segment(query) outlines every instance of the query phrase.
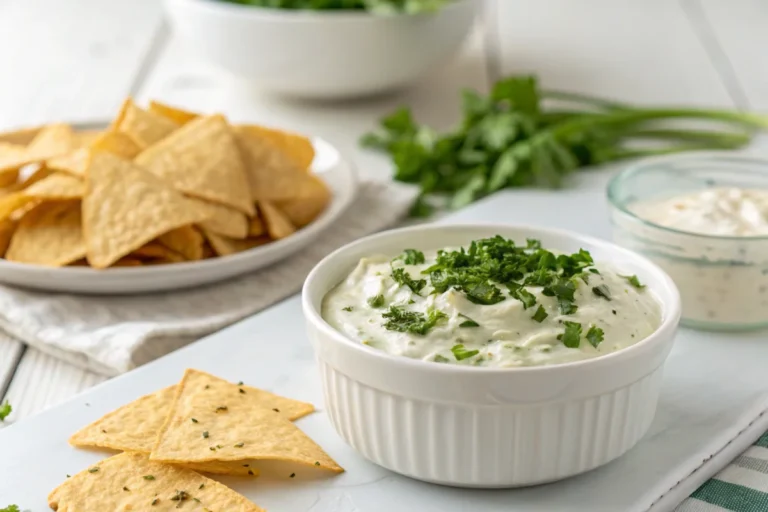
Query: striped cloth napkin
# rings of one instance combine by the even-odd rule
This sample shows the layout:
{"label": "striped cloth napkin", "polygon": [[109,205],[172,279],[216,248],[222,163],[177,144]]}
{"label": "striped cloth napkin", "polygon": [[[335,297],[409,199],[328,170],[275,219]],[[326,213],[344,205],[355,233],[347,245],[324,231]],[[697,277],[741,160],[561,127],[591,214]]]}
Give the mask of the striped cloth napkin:
{"label": "striped cloth napkin", "polygon": [[768,431],[756,443],[739,456],[728,466],[696,490],[693,494],[677,507],[675,512],[720,512],[724,511],[743,512],[768,512]]}
{"label": "striped cloth napkin", "polygon": [[308,248],[279,264],[220,283],[204,287],[147,295],[96,297],[30,291],[0,285],[0,329],[12,337],[77,366],[108,376],[117,375],[163,355],[258,312],[299,291],[308,272],[326,255],[345,244],[393,225],[404,218],[415,196],[414,191],[393,184],[381,183],[367,183],[362,185],[355,202],[341,219]]}

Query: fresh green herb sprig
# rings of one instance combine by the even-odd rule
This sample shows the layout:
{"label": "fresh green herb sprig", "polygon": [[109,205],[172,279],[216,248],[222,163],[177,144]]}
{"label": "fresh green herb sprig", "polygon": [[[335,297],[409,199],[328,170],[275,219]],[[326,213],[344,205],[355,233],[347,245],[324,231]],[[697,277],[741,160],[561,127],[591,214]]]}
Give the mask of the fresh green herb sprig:
{"label": "fresh green herb sprig", "polygon": [[8,505],[8,506],[1,509],[0,508],[0,512],[20,512],[20,510],[18,506],[13,504],[12,505]]}
{"label": "fresh green herb sprig", "polygon": [[[463,121],[455,130],[441,134],[416,122],[408,108],[401,108],[381,120],[381,131],[364,135],[361,142],[364,146],[383,150],[391,156],[395,167],[394,180],[419,185],[421,193],[412,210],[414,216],[428,216],[433,210],[431,198],[436,195],[447,197],[449,207],[458,208],[504,188],[531,186],[554,188],[561,186],[564,177],[578,169],[623,159],[701,149],[736,149],[749,143],[754,131],[768,129],[768,117],[735,111],[683,108],[647,108],[575,94],[541,90],[534,76],[512,76],[496,83],[487,97],[470,90],[463,93]],[[707,130],[668,129],[663,123],[671,120],[693,120],[710,123],[714,128]],[[566,102],[567,108],[552,109],[546,99]],[[637,150],[637,142],[651,142]]]}
{"label": "fresh green herb sprig", "polygon": [[3,403],[0,403],[0,421],[4,421],[11,413],[13,409],[9,402],[7,400]]}
{"label": "fresh green herb sprig", "polygon": [[367,10],[373,14],[388,15],[403,13],[408,14],[435,12],[452,0],[223,0],[228,2],[257,7],[299,10]]}

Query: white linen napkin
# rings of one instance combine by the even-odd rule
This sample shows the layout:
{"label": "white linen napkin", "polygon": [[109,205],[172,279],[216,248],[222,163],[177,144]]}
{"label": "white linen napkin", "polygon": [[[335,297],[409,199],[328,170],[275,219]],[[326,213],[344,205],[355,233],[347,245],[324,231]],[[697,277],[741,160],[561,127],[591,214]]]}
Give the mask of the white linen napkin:
{"label": "white linen napkin", "polygon": [[119,374],[170,352],[265,308],[298,291],[311,268],[326,255],[341,246],[363,236],[391,226],[404,217],[414,197],[412,191],[384,183],[367,183],[362,185],[356,201],[337,223],[319,237],[317,241],[285,262],[223,282],[203,287],[148,295],[118,296],[82,296],[31,291],[0,285],[0,328],[12,337],[77,366],[109,376]]}

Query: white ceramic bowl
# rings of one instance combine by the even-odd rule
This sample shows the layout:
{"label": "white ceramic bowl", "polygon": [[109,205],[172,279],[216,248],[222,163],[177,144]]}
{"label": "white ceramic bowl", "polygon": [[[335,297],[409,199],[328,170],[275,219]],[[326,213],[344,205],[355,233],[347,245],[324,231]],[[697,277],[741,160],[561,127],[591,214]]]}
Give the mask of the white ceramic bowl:
{"label": "white ceramic bowl", "polygon": [[[619,457],[635,445],[651,425],[656,409],[664,362],[672,346],[680,315],[680,297],[671,279],[649,260],[611,243],[563,231],[504,225],[435,225],[393,230],[362,239],[335,251],[316,266],[306,280],[303,291],[303,308],[320,369],[327,411],[337,432],[364,457],[390,470],[425,481],[467,487],[514,487],[553,481],[593,469]],[[398,254],[405,247],[428,249],[465,244],[472,240],[497,234],[517,240],[539,238],[545,247],[570,252],[583,248],[591,252],[596,262],[607,261],[624,273],[637,275],[662,304],[663,323],[653,335],[626,349],[594,359],[552,366],[500,369],[433,363],[393,356],[349,339],[321,319],[321,299],[353,269],[359,258],[373,254]]]}
{"label": "white ceramic bowl", "polygon": [[450,57],[457,51],[472,25],[479,0],[457,0],[435,13],[416,15],[375,16],[365,12],[351,11],[308,11],[272,9],[240,5],[214,0],[165,0],[166,10],[176,32],[185,42],[190,51],[266,90],[296,96],[311,98],[344,98],[378,93],[408,84]]}

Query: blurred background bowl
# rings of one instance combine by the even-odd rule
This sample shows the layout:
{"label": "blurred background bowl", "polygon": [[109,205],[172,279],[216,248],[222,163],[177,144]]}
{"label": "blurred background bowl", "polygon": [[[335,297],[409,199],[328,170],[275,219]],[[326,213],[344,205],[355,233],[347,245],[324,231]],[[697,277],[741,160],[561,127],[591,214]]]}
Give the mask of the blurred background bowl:
{"label": "blurred background bowl", "polygon": [[455,54],[470,30],[479,4],[478,0],[457,0],[434,13],[411,15],[376,16],[360,11],[314,11],[273,9],[234,4],[218,0],[165,0],[166,11],[175,31],[181,36],[190,52],[219,66],[265,90],[292,96],[317,99],[338,99],[371,95],[402,87],[414,81]]}

